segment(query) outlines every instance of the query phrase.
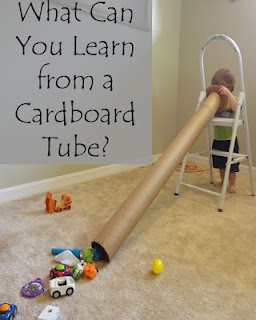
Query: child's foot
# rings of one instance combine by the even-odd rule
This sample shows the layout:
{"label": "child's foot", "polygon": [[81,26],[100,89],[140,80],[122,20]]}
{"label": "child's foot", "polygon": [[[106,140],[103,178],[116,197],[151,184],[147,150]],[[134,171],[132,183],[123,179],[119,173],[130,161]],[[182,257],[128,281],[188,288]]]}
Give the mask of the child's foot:
{"label": "child's foot", "polygon": [[223,185],[223,181],[220,181],[214,184],[216,187],[222,187]]}
{"label": "child's foot", "polygon": [[236,193],[236,186],[234,185],[230,185],[228,189],[228,192],[231,193]]}

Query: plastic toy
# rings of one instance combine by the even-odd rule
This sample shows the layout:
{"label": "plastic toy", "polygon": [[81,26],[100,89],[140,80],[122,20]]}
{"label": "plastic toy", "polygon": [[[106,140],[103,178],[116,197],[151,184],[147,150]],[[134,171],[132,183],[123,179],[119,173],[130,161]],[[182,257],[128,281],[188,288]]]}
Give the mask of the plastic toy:
{"label": "plastic toy", "polygon": [[51,279],[58,277],[69,276],[71,275],[71,268],[63,264],[58,264],[57,266],[52,268],[50,272],[50,275]]}
{"label": "plastic toy", "polygon": [[105,250],[99,246],[94,247],[96,248],[92,248],[93,258],[94,261],[105,260],[106,255],[105,254]]}
{"label": "plastic toy", "polygon": [[15,304],[11,303],[3,303],[1,304],[0,305],[0,319],[5,319],[10,320],[14,318],[16,316],[17,312],[17,306]]}
{"label": "plastic toy", "polygon": [[23,286],[21,290],[22,294],[24,297],[33,298],[39,295],[44,292],[44,285],[41,279],[42,278],[36,278],[36,279],[29,282]]}
{"label": "plastic toy", "polygon": [[82,276],[84,278],[88,278],[86,279],[92,280],[94,279],[97,273],[97,271],[95,263],[89,263],[84,266],[84,268]]}
{"label": "plastic toy", "polygon": [[152,267],[152,271],[156,274],[160,274],[162,272],[163,268],[163,262],[159,259],[155,259],[153,262]]}
{"label": "plastic toy", "polygon": [[71,275],[75,280],[79,280],[82,275],[84,268],[84,267],[86,264],[86,262],[82,260],[81,262],[77,264],[72,268]]}
{"label": "plastic toy", "polygon": [[55,255],[59,254],[67,250],[68,250],[75,256],[79,259],[81,258],[81,255],[82,249],[78,248],[71,249],[59,248],[52,248],[51,251],[52,254]]}
{"label": "plastic toy", "polygon": [[68,296],[72,295],[75,289],[75,284],[74,279],[70,276],[67,276],[63,277],[58,277],[53,279],[49,281],[50,293],[52,297],[56,299],[60,297],[62,295],[68,295]]}
{"label": "plastic toy", "polygon": [[54,199],[51,192],[47,192],[45,202],[46,208],[45,210],[49,213],[51,214],[55,212],[62,212],[64,208],[66,210],[70,210],[72,201],[71,198],[68,194],[64,193],[62,194],[61,199],[61,204],[57,204],[57,203],[56,199]]}
{"label": "plastic toy", "polygon": [[68,250],[72,252],[76,257],[83,260],[87,263],[92,263],[94,259],[95,260],[100,260],[96,258],[94,254],[93,249],[89,248],[85,249],[76,248],[72,249],[56,248],[52,248],[51,251],[52,254],[58,254],[63,252],[64,251]]}
{"label": "plastic toy", "polygon": [[88,248],[83,250],[82,249],[81,255],[81,259],[82,259],[87,263],[92,263],[95,258],[93,252],[94,251],[90,248]]}
{"label": "plastic toy", "polygon": [[38,320],[55,320],[59,317],[60,313],[60,308],[56,306],[47,305],[43,311],[41,313],[38,318]]}
{"label": "plastic toy", "polygon": [[54,257],[54,260],[59,263],[66,265],[70,267],[74,267],[76,264],[80,262],[80,258],[79,260],[75,255],[73,255],[71,251],[67,250],[64,251],[58,254]]}

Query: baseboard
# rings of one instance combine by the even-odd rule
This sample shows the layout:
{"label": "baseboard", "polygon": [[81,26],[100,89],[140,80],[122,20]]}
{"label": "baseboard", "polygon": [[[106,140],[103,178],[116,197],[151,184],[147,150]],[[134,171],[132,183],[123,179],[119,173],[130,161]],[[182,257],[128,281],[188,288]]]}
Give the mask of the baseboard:
{"label": "baseboard", "polygon": [[[97,168],[77,172],[63,175],[38,181],[7,188],[0,190],[0,203],[7,201],[16,200],[24,198],[33,195],[39,194],[50,190],[62,188],[62,189],[69,185],[101,178],[122,172],[128,171],[134,169],[141,167],[143,165],[137,164],[134,165],[130,164],[118,164],[116,165],[108,165]],[[197,163],[208,167],[208,158],[202,156],[194,155],[189,158]],[[243,173],[248,174],[248,166],[240,165],[240,171]],[[152,157],[152,163],[156,162],[160,156],[160,154],[157,154]],[[256,175],[256,169],[254,166],[253,171],[253,175]]]}
{"label": "baseboard", "polygon": [[[11,187],[2,189],[0,189],[0,203],[7,201],[16,200],[24,198],[29,196],[38,194],[49,191],[55,189],[64,188],[69,185],[101,178],[122,172],[123,172],[138,168],[142,166],[141,164],[117,164],[113,165],[109,165],[103,166],[96,168],[63,175],[38,181],[32,182]],[[154,155],[152,158],[152,164],[159,158],[159,155]]]}

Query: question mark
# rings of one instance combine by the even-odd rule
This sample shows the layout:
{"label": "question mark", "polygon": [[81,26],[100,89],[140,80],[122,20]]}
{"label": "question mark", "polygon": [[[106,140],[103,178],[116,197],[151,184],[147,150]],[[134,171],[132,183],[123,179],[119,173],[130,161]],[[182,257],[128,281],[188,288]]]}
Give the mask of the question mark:
{"label": "question mark", "polygon": [[103,156],[105,156],[105,149],[109,141],[108,137],[106,135],[105,138],[107,141],[104,146],[103,149],[103,154],[104,152]]}

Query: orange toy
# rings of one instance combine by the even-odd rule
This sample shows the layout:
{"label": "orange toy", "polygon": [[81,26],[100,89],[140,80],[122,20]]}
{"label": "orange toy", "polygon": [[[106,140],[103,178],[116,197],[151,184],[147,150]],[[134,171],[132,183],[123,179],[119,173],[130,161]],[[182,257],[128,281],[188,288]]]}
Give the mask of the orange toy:
{"label": "orange toy", "polygon": [[84,278],[88,278],[89,280],[93,280],[95,277],[97,273],[97,271],[95,263],[89,263],[85,265],[83,271],[82,277]]}
{"label": "orange toy", "polygon": [[70,210],[72,201],[70,196],[68,194],[64,193],[62,194],[61,199],[61,204],[57,204],[57,203],[56,199],[54,199],[51,192],[47,192],[45,201],[46,209],[45,209],[48,213],[61,212],[64,210],[62,209],[69,210]]}

